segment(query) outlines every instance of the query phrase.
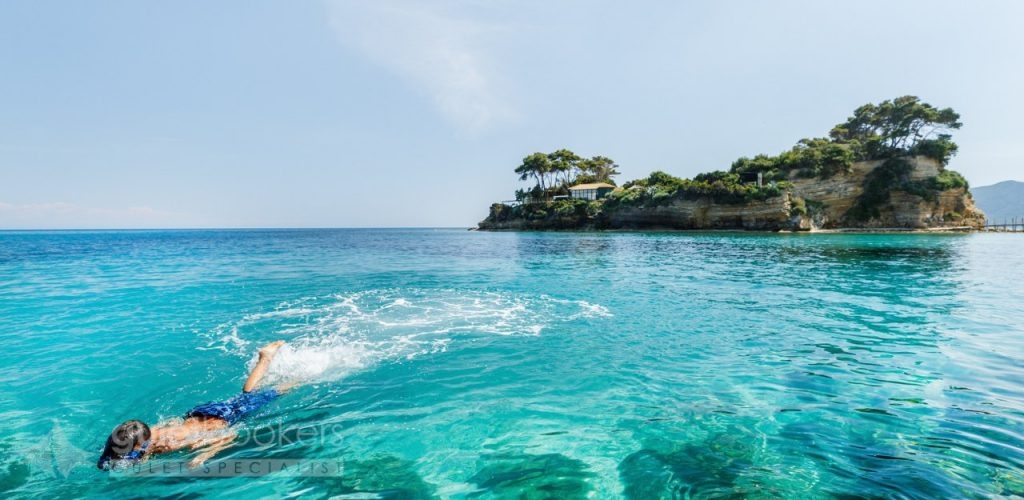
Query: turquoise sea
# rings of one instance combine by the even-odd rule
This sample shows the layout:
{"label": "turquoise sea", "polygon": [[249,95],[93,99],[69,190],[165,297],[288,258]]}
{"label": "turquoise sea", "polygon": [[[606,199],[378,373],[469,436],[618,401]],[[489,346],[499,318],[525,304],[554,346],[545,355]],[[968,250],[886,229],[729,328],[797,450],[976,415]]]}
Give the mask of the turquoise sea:
{"label": "turquoise sea", "polygon": [[[199,231],[0,232],[0,496],[7,498],[293,496],[307,498],[652,498],[797,497],[975,498],[1024,495],[1024,237],[1008,234],[482,233],[459,230],[235,230]],[[343,471],[326,477],[280,472],[259,477],[186,477],[171,473],[101,473],[94,463],[112,427],[134,417],[150,423],[179,416],[197,404],[237,394],[259,346],[276,338],[288,341],[270,369],[270,381],[302,384],[239,425],[239,441],[211,462],[284,459],[338,461]],[[194,454],[182,451],[163,460],[188,460]]]}

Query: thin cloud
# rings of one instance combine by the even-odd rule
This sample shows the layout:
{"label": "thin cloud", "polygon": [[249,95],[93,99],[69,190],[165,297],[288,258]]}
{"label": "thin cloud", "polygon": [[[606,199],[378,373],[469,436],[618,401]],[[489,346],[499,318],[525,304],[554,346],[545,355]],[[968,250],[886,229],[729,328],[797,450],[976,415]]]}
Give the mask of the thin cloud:
{"label": "thin cloud", "polygon": [[514,111],[500,91],[498,73],[494,63],[497,58],[482,48],[505,30],[501,27],[478,20],[453,15],[444,8],[448,2],[433,3],[398,0],[382,1],[328,0],[331,27],[342,43],[382,67],[411,82],[432,98],[435,105],[445,117],[464,130],[476,132],[516,118]]}

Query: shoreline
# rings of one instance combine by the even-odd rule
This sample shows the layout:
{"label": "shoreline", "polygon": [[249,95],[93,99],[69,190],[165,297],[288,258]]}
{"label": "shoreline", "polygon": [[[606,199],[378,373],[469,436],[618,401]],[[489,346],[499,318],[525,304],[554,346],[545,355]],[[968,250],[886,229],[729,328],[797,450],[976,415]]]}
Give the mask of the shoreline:
{"label": "shoreline", "polygon": [[967,226],[959,226],[955,227],[923,228],[856,228],[816,229],[797,231],[782,230],[732,229],[686,229],[666,228],[624,229],[484,229],[477,227],[469,227],[467,231],[512,233],[516,232],[529,233],[634,233],[657,232],[688,233],[731,233],[754,234],[893,234],[898,233],[902,234],[967,233],[983,233],[1000,231],[988,231]]}

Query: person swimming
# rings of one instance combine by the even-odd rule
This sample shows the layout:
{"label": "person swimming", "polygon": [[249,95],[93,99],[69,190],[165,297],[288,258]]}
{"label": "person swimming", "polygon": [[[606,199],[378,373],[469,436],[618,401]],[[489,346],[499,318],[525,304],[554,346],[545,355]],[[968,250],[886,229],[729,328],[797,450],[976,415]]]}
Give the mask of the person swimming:
{"label": "person swimming", "polygon": [[257,389],[271,362],[284,341],[275,341],[261,348],[258,352],[259,358],[249,375],[240,394],[225,401],[201,404],[188,411],[181,420],[162,422],[151,427],[139,420],[129,420],[115,427],[108,438],[96,466],[102,470],[136,464],[155,454],[172,452],[186,448],[203,451],[189,462],[192,468],[200,466],[234,441],[237,433],[230,427],[245,416],[268,404],[291,387],[285,386]]}

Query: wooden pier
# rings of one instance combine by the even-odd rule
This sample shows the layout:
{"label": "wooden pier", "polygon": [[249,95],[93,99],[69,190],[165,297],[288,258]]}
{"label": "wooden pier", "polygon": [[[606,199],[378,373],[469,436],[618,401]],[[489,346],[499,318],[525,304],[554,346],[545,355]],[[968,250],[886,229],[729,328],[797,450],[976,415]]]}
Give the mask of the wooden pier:
{"label": "wooden pier", "polygon": [[1004,219],[1002,223],[998,223],[994,221],[987,221],[984,229],[985,231],[1000,232],[1024,232],[1024,217],[1014,218],[1007,220]]}

